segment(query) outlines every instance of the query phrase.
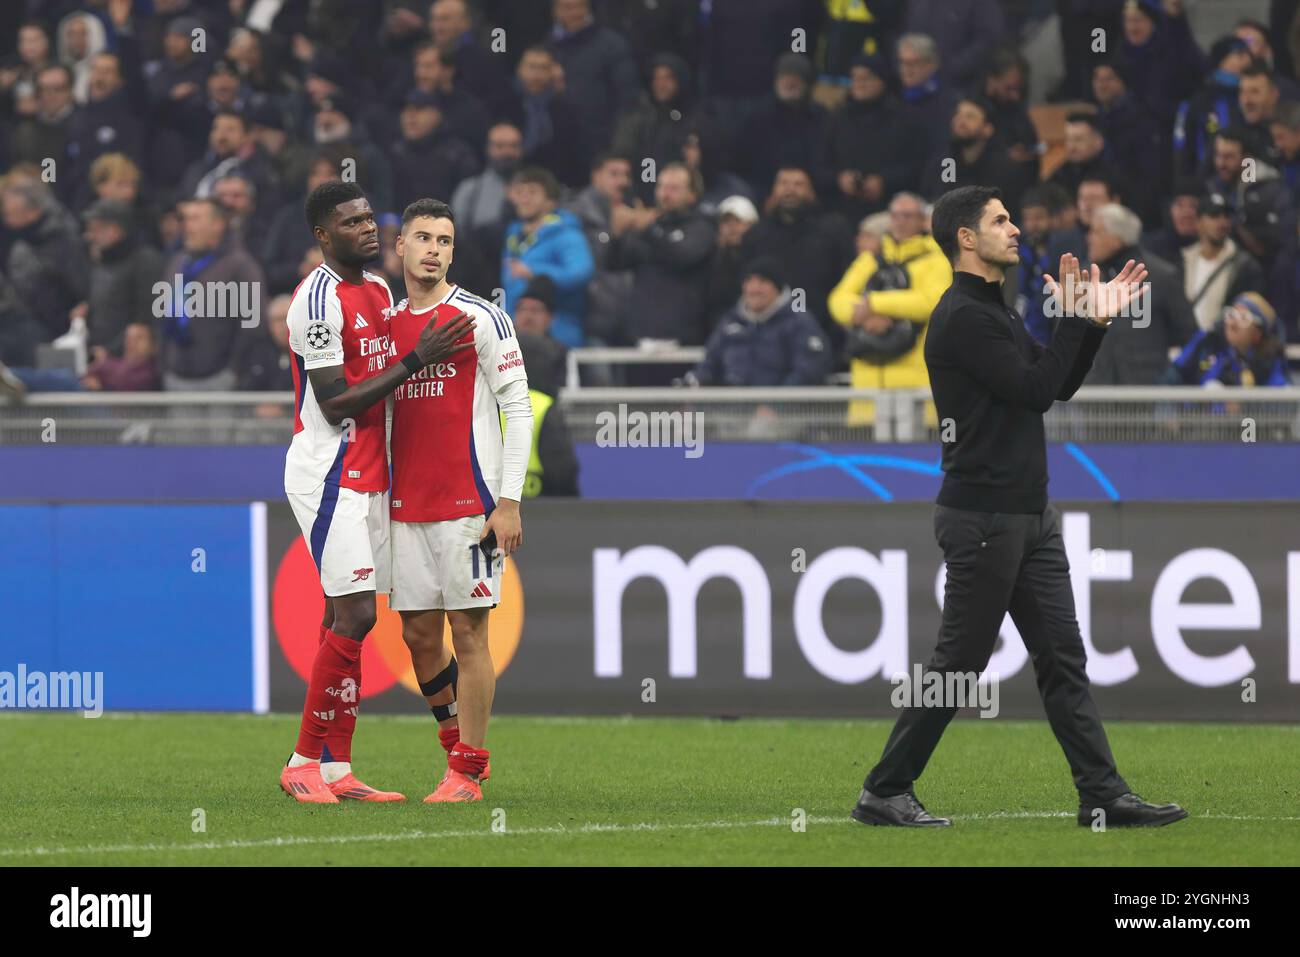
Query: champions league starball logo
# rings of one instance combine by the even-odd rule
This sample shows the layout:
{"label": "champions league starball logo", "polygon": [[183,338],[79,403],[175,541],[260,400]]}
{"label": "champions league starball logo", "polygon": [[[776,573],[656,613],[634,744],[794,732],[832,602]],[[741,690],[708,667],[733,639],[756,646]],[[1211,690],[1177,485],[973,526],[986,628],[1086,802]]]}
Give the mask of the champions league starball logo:
{"label": "champions league starball logo", "polygon": [[313,349],[322,349],[328,345],[330,340],[330,332],[329,328],[325,323],[317,322],[309,325],[306,331],[306,341],[308,346]]}

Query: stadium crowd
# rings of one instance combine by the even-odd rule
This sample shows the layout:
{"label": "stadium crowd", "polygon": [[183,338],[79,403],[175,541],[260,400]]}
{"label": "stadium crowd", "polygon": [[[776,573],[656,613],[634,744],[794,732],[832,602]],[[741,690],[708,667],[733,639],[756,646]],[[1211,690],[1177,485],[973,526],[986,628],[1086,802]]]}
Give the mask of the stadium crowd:
{"label": "stadium crowd", "polygon": [[[88,0],[10,0],[0,19],[0,337],[0,380],[8,390],[278,390],[292,387],[285,320],[291,292],[321,255],[302,215],[305,193],[330,178],[356,179],[375,206],[386,252],[376,267],[402,299],[401,265],[391,247],[405,204],[424,195],[449,200],[458,221],[453,281],[501,303],[532,336],[529,377],[552,395],[562,382],[566,348],[670,341],[707,348],[693,371],[655,365],[594,372],[600,382],[771,385],[817,384],[846,369],[854,386],[925,387],[924,325],[952,270],[926,229],[930,204],[949,188],[976,183],[999,186],[1022,231],[1022,261],[1005,286],[1034,336],[1046,342],[1053,329],[1041,278],[1068,251],[1114,275],[1131,256],[1150,269],[1149,322],[1115,324],[1086,384],[1211,383],[1270,386],[1289,382],[1283,344],[1300,340],[1300,88],[1300,2],[1273,0],[1269,23],[1246,20],[1204,49],[1194,39],[1180,0],[1057,1],[1065,74],[1050,100],[1065,106],[1061,155],[1050,157],[1027,100],[1029,66],[1019,46],[1048,3],[987,0]],[[182,290],[231,282],[255,290],[251,314],[212,316]],[[71,346],[79,361],[59,361],[51,344]]]}

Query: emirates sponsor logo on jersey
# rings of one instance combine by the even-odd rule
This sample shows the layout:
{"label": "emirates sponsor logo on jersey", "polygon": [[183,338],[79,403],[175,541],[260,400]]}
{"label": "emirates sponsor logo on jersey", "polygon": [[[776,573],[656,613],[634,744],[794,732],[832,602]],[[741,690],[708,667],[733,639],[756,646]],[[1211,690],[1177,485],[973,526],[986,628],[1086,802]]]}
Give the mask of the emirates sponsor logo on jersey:
{"label": "emirates sponsor logo on jersey", "polygon": [[451,362],[433,364],[424,367],[412,377],[413,380],[430,379],[448,379],[453,378],[457,375],[456,364]]}
{"label": "emirates sponsor logo on jersey", "polygon": [[433,364],[425,367],[397,388],[395,395],[399,399],[410,399],[443,396],[445,380],[455,378],[457,374],[456,364],[451,362]]}
{"label": "emirates sponsor logo on jersey", "polygon": [[380,371],[386,368],[388,357],[395,355],[395,347],[390,340],[390,335],[359,339],[360,356],[369,358],[367,372],[372,373]]}
{"label": "emirates sponsor logo on jersey", "polygon": [[391,348],[389,335],[359,339],[359,354],[364,357],[379,354],[388,354]]}

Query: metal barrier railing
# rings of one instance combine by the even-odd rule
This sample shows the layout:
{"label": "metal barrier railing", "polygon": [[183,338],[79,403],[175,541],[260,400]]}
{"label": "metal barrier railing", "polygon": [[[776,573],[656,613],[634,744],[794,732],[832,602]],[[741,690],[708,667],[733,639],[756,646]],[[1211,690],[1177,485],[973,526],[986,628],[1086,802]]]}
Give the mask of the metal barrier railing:
{"label": "metal barrier railing", "polygon": [[[942,442],[945,431],[926,389],[872,390],[829,386],[789,388],[566,388],[559,403],[574,441],[636,443],[643,429],[649,442],[654,430],[696,428],[704,441]],[[34,393],[20,405],[0,405],[0,444],[124,444],[188,445],[209,444],[287,444],[292,434],[294,397],[291,393],[161,393]],[[1093,387],[1080,390],[1069,403],[1056,403],[1044,418],[1050,441],[1127,442],[1300,442],[1300,388]]]}
{"label": "metal barrier railing", "polygon": [[568,350],[566,358],[566,388],[571,389],[581,389],[581,377],[580,370],[582,366],[673,365],[697,365],[705,356],[706,349],[701,346],[663,346],[650,348],[606,347],[582,347]]}
{"label": "metal barrier railing", "polygon": [[[656,345],[640,347],[582,347],[568,350],[566,358],[566,388],[575,390],[583,387],[581,371],[582,367],[607,367],[637,365],[696,365],[705,358],[706,349],[701,346],[681,346]],[[1300,344],[1293,343],[1286,346],[1286,355],[1292,367],[1300,367]],[[835,374],[828,378],[828,383],[841,380],[847,383],[847,374]],[[1169,349],[1169,360],[1174,359],[1181,350],[1176,347]]]}
{"label": "metal barrier railing", "polygon": [[101,392],[63,393],[31,393],[23,404],[15,405],[0,404],[0,444],[142,444],[159,445],[288,444],[293,432],[294,396],[291,392],[182,393],[178,392],[105,393]]}
{"label": "metal barrier railing", "polygon": [[[776,389],[716,388],[684,389],[586,389],[565,391],[562,402],[570,432],[577,441],[601,441],[600,431],[654,413],[696,413],[706,441],[771,440],[818,442],[855,441],[903,442],[944,440],[946,423],[939,422],[928,389],[859,390],[831,387]],[[1043,419],[1049,441],[1127,442],[1191,441],[1210,442],[1300,442],[1300,388],[1151,387],[1094,387],[1080,390],[1068,403],[1056,403]]]}

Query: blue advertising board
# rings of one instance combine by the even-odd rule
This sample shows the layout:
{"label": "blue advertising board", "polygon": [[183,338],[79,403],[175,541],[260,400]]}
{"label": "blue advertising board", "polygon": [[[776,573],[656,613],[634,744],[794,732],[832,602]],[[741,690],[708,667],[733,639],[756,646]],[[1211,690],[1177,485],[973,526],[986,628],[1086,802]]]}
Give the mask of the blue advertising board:
{"label": "blue advertising board", "polygon": [[257,687],[264,657],[265,616],[264,555],[256,529],[265,509],[260,505],[68,505],[0,505],[0,579],[4,584],[6,627],[0,634],[0,672],[74,672],[103,674],[103,707],[114,710],[259,710]]}
{"label": "blue advertising board", "polygon": [[[783,443],[708,443],[700,456],[688,459],[681,448],[610,448],[578,443],[581,494],[586,498],[620,500],[691,499],[728,500],[857,500],[866,502],[933,501],[942,479],[939,444],[807,444]],[[246,502],[283,500],[283,446],[162,447],[49,445],[0,448],[0,501]],[[1269,443],[1053,443],[1048,445],[1050,496],[1061,501],[1255,501],[1300,499],[1300,445]]]}

